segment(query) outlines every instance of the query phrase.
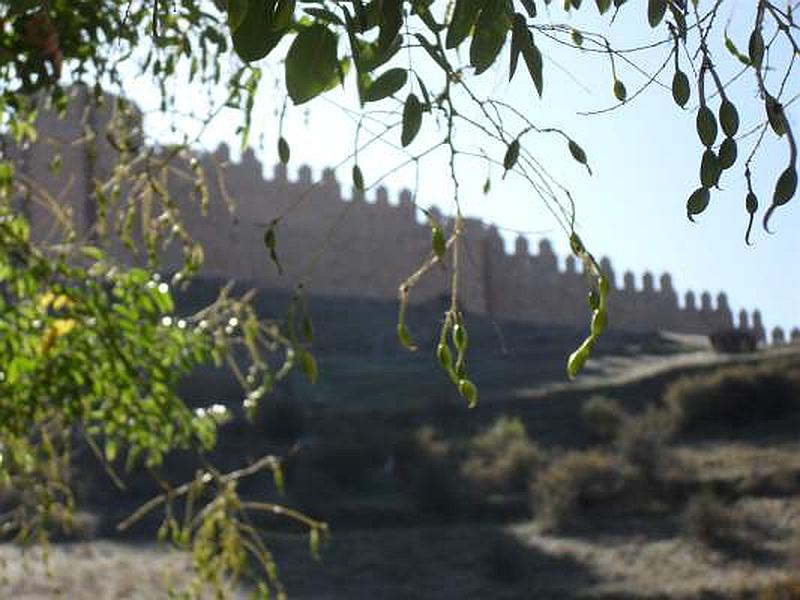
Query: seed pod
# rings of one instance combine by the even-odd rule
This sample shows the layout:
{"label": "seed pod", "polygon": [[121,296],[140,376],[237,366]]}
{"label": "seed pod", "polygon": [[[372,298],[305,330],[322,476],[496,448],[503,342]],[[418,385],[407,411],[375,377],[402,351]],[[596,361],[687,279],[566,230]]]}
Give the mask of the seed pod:
{"label": "seed pod", "polygon": [[462,324],[457,323],[454,327],[452,333],[453,342],[456,348],[459,352],[463,352],[466,348],[468,343],[468,337],[466,329]]}
{"label": "seed pod", "polygon": [[627,97],[627,91],[625,86],[621,80],[615,79],[613,87],[613,92],[615,97],[621,102],[625,102]]}
{"label": "seed pod", "polygon": [[727,170],[735,164],[738,154],[737,144],[733,138],[727,137],[722,143],[719,150],[718,161],[718,165],[721,170]]}
{"label": "seed pod", "polygon": [[710,199],[710,192],[708,188],[702,187],[694,191],[690,196],[687,202],[687,216],[690,221],[694,222],[693,216],[702,213],[708,206]]}
{"label": "seed pod", "polygon": [[748,48],[750,61],[755,68],[760,69],[763,60],[764,50],[764,41],[759,29],[754,29],[750,36]]}
{"label": "seed pod", "polygon": [[797,184],[797,173],[794,167],[790,166],[783,172],[777,181],[773,197],[773,206],[780,206],[790,201],[796,192]]}
{"label": "seed pod", "polygon": [[596,289],[592,288],[588,294],[588,301],[589,307],[593,310],[598,309],[600,304],[600,297]]}
{"label": "seed pod", "polygon": [[717,136],[717,124],[716,119],[712,111],[706,106],[701,106],[697,114],[696,121],[696,127],[698,135],[703,145],[709,148],[714,144]]}
{"label": "seed pod", "polygon": [[444,234],[442,230],[438,225],[434,224],[431,230],[431,243],[434,253],[439,261],[443,261],[446,249],[446,242]]}
{"label": "seed pod", "polygon": [[401,345],[408,350],[413,351],[417,349],[416,345],[414,344],[408,331],[407,326],[403,323],[398,323],[397,328],[397,333],[398,339]]}
{"label": "seed pod", "polygon": [[720,169],[719,161],[714,151],[708,148],[704,152],[701,163],[700,178],[701,183],[704,188],[710,188],[716,186],[718,182],[721,170]]}
{"label": "seed pod", "polygon": [[520,143],[518,139],[514,139],[508,146],[505,154],[503,163],[506,171],[511,170],[515,165],[518,159],[519,155],[520,147]]}
{"label": "seed pod", "polygon": [[579,30],[573,29],[571,33],[572,40],[575,45],[578,46],[582,46],[583,42],[583,36]]}
{"label": "seed pod", "polygon": [[756,195],[751,191],[746,195],[746,210],[749,214],[753,214],[757,211],[758,207],[758,200]]}
{"label": "seed pod", "polygon": [[362,172],[359,166],[355,164],[352,170],[352,178],[354,187],[358,191],[364,191],[364,181]]}
{"label": "seed pod", "polygon": [[446,343],[439,343],[437,347],[437,358],[440,364],[445,371],[449,373],[452,372],[453,367],[452,364],[452,354],[449,348]]}
{"label": "seed pod", "polygon": [[691,95],[689,79],[686,74],[679,70],[676,71],[673,78],[672,87],[673,100],[681,107],[685,106],[689,100]]}
{"label": "seed pod", "polygon": [[570,379],[575,378],[580,370],[581,370],[589,358],[593,347],[592,338],[587,338],[581,345],[581,346],[572,353],[568,359],[567,364],[567,372]]}
{"label": "seed pod", "polygon": [[287,141],[284,137],[280,137],[278,141],[278,153],[280,161],[284,164],[288,164],[290,157],[290,149],[289,145]]}
{"label": "seed pod", "polygon": [[786,126],[785,117],[782,105],[771,95],[767,94],[765,102],[767,117],[771,127],[778,137],[786,134]]}
{"label": "seed pod", "polygon": [[593,313],[590,330],[592,336],[596,337],[602,334],[606,327],[607,321],[607,312],[604,310],[595,310]]}
{"label": "seed pod", "polygon": [[722,129],[725,135],[730,138],[734,137],[738,130],[739,126],[739,118],[737,110],[734,104],[725,98],[720,105],[719,114],[719,121]]}
{"label": "seed pod", "polygon": [[475,385],[469,379],[461,378],[458,383],[458,389],[460,394],[467,402],[469,408],[473,408],[476,406],[478,399],[478,391]]}

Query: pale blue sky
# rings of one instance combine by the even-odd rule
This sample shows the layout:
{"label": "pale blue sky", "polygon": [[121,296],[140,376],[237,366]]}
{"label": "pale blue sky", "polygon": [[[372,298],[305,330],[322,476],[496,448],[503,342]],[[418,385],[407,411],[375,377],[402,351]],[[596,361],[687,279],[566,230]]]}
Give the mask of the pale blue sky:
{"label": "pale blue sky", "polygon": [[[480,76],[476,85],[487,94],[511,102],[538,125],[563,127],[586,150],[594,175],[572,160],[562,139],[552,136],[526,137],[528,145],[576,199],[578,231],[595,255],[611,257],[620,286],[623,271],[633,270],[639,287],[643,271],[670,272],[679,295],[687,290],[728,293],[732,310],[761,308],[768,330],[777,324],[787,329],[800,325],[800,239],[800,198],[776,211],[772,223],[776,233],[768,236],[760,226],[760,218],[771,199],[775,179],[786,166],[788,151],[769,131],[753,178],[761,206],[753,231],[753,247],[744,245],[745,224],[743,160],[748,142],[739,143],[739,161],[721,180],[722,191],[713,191],[711,206],[692,224],[686,219],[685,200],[698,183],[701,146],[695,132],[696,90],[685,112],[674,104],[668,89],[654,87],[616,111],[597,116],[581,116],[576,113],[613,106],[611,71],[606,60],[560,47],[537,38],[545,55],[545,94],[539,100],[522,63],[512,84],[508,84],[506,53],[497,69]],[[501,181],[501,170],[493,168],[491,192],[485,197],[481,191],[488,170],[483,163],[460,157],[459,181],[464,213],[507,228],[529,232],[532,249],[543,232],[551,239],[563,261],[569,249],[564,235],[524,182],[511,176]],[[353,123],[337,104],[356,109],[356,91],[351,84],[303,106],[288,108],[283,131],[292,146],[292,170],[306,162],[317,176],[323,167],[337,164],[353,150]],[[275,92],[270,72],[280,74],[282,67],[267,60],[263,88],[254,111],[254,144],[262,137],[264,146],[255,150],[266,166],[276,162],[277,117],[282,100]],[[606,33],[617,46],[631,47],[663,38],[642,26],[645,12],[626,7],[612,27],[587,10],[573,24]],[[446,213],[453,212],[445,152],[438,152],[422,163],[417,200],[421,206],[437,205]],[[367,184],[404,160],[398,149],[398,129],[387,136],[392,145],[377,143],[359,157]],[[740,101],[741,135],[763,118],[750,74],[734,83],[734,98]],[[225,140],[236,149],[237,114],[225,112],[201,139],[206,148]],[[414,186],[417,173],[409,166],[384,180],[393,199],[401,188]],[[442,136],[429,114],[411,150],[417,153]],[[501,162],[504,149],[465,132],[457,139],[463,149],[483,147]],[[748,23],[736,20],[741,12],[734,13],[728,32],[741,48],[746,48]],[[626,66],[618,68],[630,96],[646,79]],[[718,65],[723,74],[735,74],[738,64],[723,50],[718,50]],[[152,107],[153,95],[145,86],[127,86],[136,100]],[[171,137],[163,122],[152,117],[147,124],[161,139]],[[636,57],[644,66],[662,61],[665,55],[664,50]],[[396,110],[397,102],[387,100],[370,106],[374,111]],[[352,162],[340,168],[339,177],[347,189]],[[185,94],[186,107],[201,105],[206,99]],[[569,22],[569,17],[557,10],[551,15],[554,22]],[[669,86],[673,71],[670,66],[659,79]],[[792,77],[790,93],[798,92],[797,77]],[[681,67],[692,76],[684,56]],[[797,120],[789,110],[790,121],[797,128]],[[750,13],[750,2],[739,3]],[[509,244],[515,235],[506,233]]]}

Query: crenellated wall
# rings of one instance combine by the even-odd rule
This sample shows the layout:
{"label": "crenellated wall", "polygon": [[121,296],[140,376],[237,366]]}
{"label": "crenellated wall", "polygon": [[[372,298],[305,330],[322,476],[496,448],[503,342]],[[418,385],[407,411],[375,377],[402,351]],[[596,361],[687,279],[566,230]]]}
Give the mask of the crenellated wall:
{"label": "crenellated wall", "polygon": [[[344,193],[332,170],[325,170],[316,179],[308,167],[299,167],[296,178],[288,178],[286,168],[279,164],[267,178],[251,149],[244,152],[239,162],[233,162],[225,145],[196,157],[206,177],[210,195],[209,214],[201,216],[192,178],[173,176],[168,183],[187,231],[205,246],[204,275],[248,281],[260,287],[290,289],[307,276],[312,293],[387,299],[396,299],[397,287],[430,253],[430,228],[415,208],[411,193],[403,190],[393,203],[384,187],[365,197],[353,190]],[[507,254],[497,228],[468,218],[462,259],[461,304],[466,310],[502,319],[584,326],[588,320],[587,283],[572,257],[567,257],[563,269],[548,240],[541,240],[532,252],[527,238],[517,237],[513,253]],[[70,90],[75,98],[65,120],[43,110],[39,118],[40,140],[15,155],[21,173],[35,175],[53,195],[61,194],[60,204],[74,213],[76,226],[86,234],[98,218],[89,194],[93,178],[110,174],[119,157],[104,135],[104,124],[119,117],[114,99],[109,97],[100,109],[91,104],[83,87]],[[609,326],[638,331],[658,329],[703,334],[736,326],[726,295],[686,292],[681,303],[668,272],[659,277],[657,287],[652,273],[644,273],[638,286],[631,271],[618,278],[608,258],[600,263],[611,282],[609,301]],[[449,274],[437,265],[412,289],[411,302],[426,302],[448,292]],[[52,215],[28,200],[21,200],[39,238],[52,236]],[[263,237],[269,222],[282,216],[277,232],[277,252],[285,274],[279,275],[264,246]],[[738,327],[754,331],[762,342],[766,337],[759,311],[739,313]],[[166,268],[178,268],[179,254],[174,246],[163,251]],[[129,128],[134,133],[142,127],[136,108],[128,110]],[[59,174],[50,174],[47,165],[60,152],[63,164]],[[118,243],[112,250],[133,263],[144,259],[128,255]],[[433,208],[433,215],[444,224],[448,219]],[[782,332],[773,332],[774,341],[786,340]],[[85,138],[92,130],[98,134],[94,140]]]}

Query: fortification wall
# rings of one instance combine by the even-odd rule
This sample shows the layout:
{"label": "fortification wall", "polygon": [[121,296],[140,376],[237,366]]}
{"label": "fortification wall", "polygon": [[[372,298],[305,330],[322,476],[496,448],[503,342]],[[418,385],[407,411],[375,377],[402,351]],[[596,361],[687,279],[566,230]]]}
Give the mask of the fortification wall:
{"label": "fortification wall", "polygon": [[[246,151],[239,162],[232,162],[227,147],[221,146],[213,152],[196,154],[211,196],[207,215],[202,216],[192,178],[179,174],[190,171],[188,164],[178,162],[168,183],[187,231],[204,246],[205,260],[202,275],[247,281],[260,287],[290,290],[300,281],[307,279],[311,293],[384,299],[396,299],[397,287],[430,253],[430,228],[419,220],[410,192],[402,191],[393,203],[386,189],[380,187],[366,197],[352,190],[345,194],[331,169],[315,178],[308,167],[300,167],[295,178],[288,177],[284,166],[276,166],[268,178],[251,150]],[[549,241],[541,239],[535,254],[524,237],[517,238],[513,253],[507,254],[497,229],[476,220],[467,220],[460,294],[464,309],[499,319],[583,326],[588,320],[587,283],[570,256],[562,269]],[[121,111],[114,98],[107,98],[102,107],[94,106],[83,87],[70,90],[74,98],[65,119],[43,109],[39,118],[40,141],[15,153],[22,172],[41,182],[73,218],[78,234],[89,238],[99,222],[113,228],[112,215],[99,215],[91,194],[94,179],[110,174],[119,164],[119,155],[106,135],[106,123],[123,117],[132,136],[141,135],[141,115],[130,106]],[[680,304],[669,273],[661,274],[657,288],[652,273],[644,273],[639,286],[629,271],[619,281],[608,258],[601,263],[611,282],[609,316],[610,326],[634,331],[663,330],[703,334],[735,326],[726,294],[701,293],[699,303],[693,292],[687,292]],[[437,265],[412,290],[411,302],[426,302],[448,292],[449,274]],[[30,215],[37,238],[46,239],[63,233],[49,211],[23,198],[21,207]],[[264,247],[263,235],[270,222],[281,216],[276,247],[284,273],[280,275]],[[766,339],[760,313],[742,312],[738,325]],[[167,270],[180,265],[179,247],[174,243],[162,251]],[[143,256],[130,254],[119,242],[111,242],[113,251],[130,263],[143,264]],[[56,174],[47,169],[56,154],[62,156],[62,167]],[[447,218],[435,212],[437,219],[446,224]]]}

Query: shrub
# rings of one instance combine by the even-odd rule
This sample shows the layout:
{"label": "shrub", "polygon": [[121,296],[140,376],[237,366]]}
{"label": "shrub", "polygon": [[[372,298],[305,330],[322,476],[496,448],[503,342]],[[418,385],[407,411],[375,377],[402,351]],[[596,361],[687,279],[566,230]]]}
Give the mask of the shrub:
{"label": "shrub", "polygon": [[665,444],[674,433],[674,416],[670,411],[650,405],[642,414],[629,419],[620,427],[615,441],[615,445],[624,459],[639,470],[640,474],[646,479],[651,481],[658,479],[663,467],[665,455]]}
{"label": "shrub", "polygon": [[544,528],[557,529],[566,525],[583,509],[596,507],[614,500],[622,493],[631,480],[630,469],[621,459],[611,454],[595,450],[581,452],[570,452],[557,459],[538,475],[531,486],[535,511]]}
{"label": "shrub", "polygon": [[712,493],[707,491],[690,499],[681,517],[682,525],[686,534],[710,546],[727,546],[740,543],[742,531],[746,525],[743,515],[735,509],[725,504]]}
{"label": "shrub", "polygon": [[767,584],[759,590],[757,596],[758,600],[800,600],[800,578],[795,576],[791,576],[784,579]]}
{"label": "shrub", "polygon": [[600,396],[593,396],[584,403],[581,409],[581,415],[584,426],[593,436],[606,442],[616,437],[620,429],[629,417],[616,400]]}
{"label": "shrub", "polygon": [[757,349],[758,341],[754,333],[735,329],[728,329],[713,332],[708,336],[713,349],[717,352],[722,353],[749,353],[753,352]]}
{"label": "shrub", "polygon": [[398,445],[395,454],[398,474],[405,480],[417,508],[422,512],[443,515],[455,513],[459,510],[460,498],[459,482],[448,462],[450,451],[450,445],[447,441],[440,439],[435,429],[430,426],[421,426]]}
{"label": "shrub", "polygon": [[524,492],[533,474],[544,463],[544,454],[540,448],[529,439],[521,419],[502,416],[489,428],[473,437],[468,444],[467,457],[461,465],[461,475],[471,484],[483,493],[500,492]]}
{"label": "shrub", "polygon": [[800,407],[800,371],[788,369],[781,365],[741,365],[723,368],[711,373],[681,378],[667,389],[664,399],[666,403],[675,414],[679,428],[684,431],[702,430],[712,427],[737,427],[751,424],[756,421],[783,417]]}

